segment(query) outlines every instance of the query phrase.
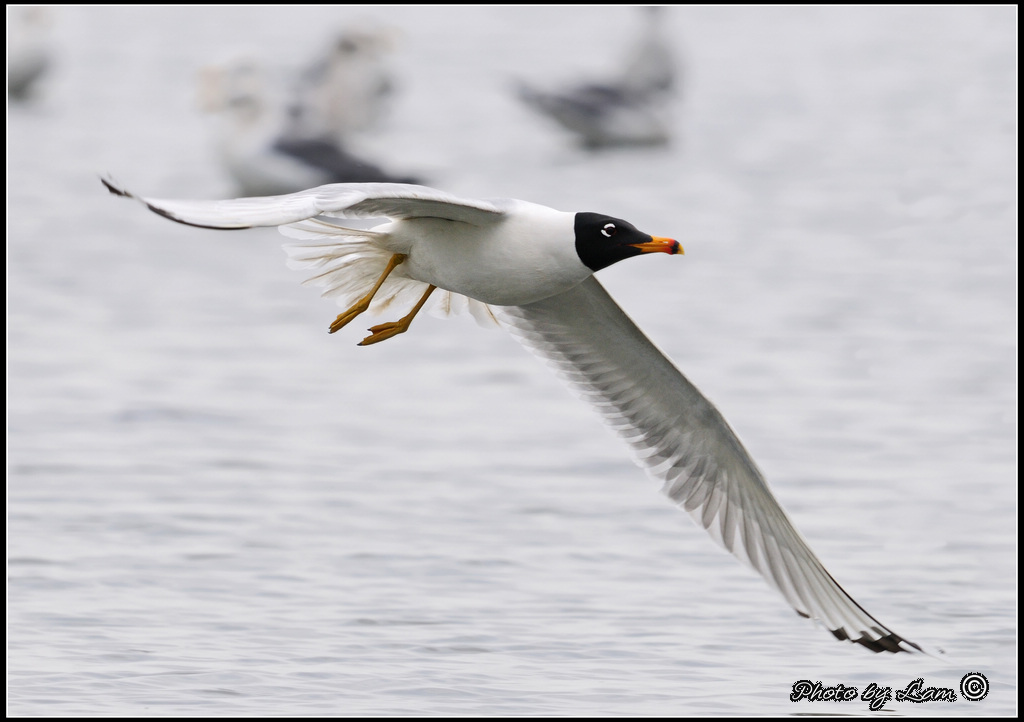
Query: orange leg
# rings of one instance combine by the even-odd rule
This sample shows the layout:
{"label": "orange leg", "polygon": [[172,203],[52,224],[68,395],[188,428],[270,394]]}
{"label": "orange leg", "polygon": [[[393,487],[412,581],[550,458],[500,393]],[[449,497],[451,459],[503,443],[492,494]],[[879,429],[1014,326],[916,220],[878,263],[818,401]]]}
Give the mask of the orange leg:
{"label": "orange leg", "polygon": [[381,324],[370,328],[371,335],[362,340],[358,345],[364,346],[380,342],[399,334],[407,331],[413,319],[423,306],[436,287],[431,284],[417,303],[409,313],[398,321]]}
{"label": "orange leg", "polygon": [[373,298],[392,271],[406,259],[405,254],[394,254],[389,260],[385,269],[369,293],[350,308],[338,316],[330,326],[329,333],[334,333],[346,325],[356,317],[367,310]]}

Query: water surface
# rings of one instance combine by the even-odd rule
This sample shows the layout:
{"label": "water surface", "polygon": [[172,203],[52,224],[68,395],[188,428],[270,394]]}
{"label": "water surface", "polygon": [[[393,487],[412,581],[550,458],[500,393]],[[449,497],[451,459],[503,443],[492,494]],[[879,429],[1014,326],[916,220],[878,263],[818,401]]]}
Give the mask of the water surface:
{"label": "water surface", "polygon": [[[915,679],[955,690],[967,671],[986,674],[992,691],[979,703],[888,704],[898,715],[1012,714],[1016,709],[1016,15],[1010,8],[673,8],[665,18],[686,68],[671,147],[589,154],[515,102],[511,79],[565,80],[610,72],[637,20],[632,8],[171,8],[55,8],[56,66],[35,101],[8,108],[8,712],[15,715],[564,715],[865,713],[866,703],[790,703],[796,680],[902,688]],[[140,193],[160,197],[228,197],[234,189],[217,164],[195,96],[198,69],[243,46],[287,67],[299,64],[336,29],[368,18],[395,26],[399,92],[387,122],[353,143],[367,157],[468,197],[514,196],[568,210],[602,210],[683,242],[685,258],[643,258],[602,271],[601,279],[629,313],[723,411],[830,572],[873,614],[909,639],[946,650],[949,660],[873,655],[813,627],[660,496],[593,414],[508,336],[464,320],[419,319],[409,334],[375,347],[356,348],[362,326],[324,333],[337,308],[297,282],[273,229],[226,234],[173,225],[104,192],[96,175],[108,172]]]}

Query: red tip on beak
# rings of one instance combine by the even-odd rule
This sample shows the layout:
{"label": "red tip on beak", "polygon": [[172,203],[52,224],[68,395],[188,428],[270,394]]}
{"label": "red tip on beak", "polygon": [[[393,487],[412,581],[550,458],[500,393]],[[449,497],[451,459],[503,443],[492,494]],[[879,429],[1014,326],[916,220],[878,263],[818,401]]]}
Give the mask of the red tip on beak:
{"label": "red tip on beak", "polygon": [[650,241],[637,244],[630,244],[634,247],[640,249],[643,253],[660,252],[671,254],[683,254],[684,251],[680,244],[674,239],[659,237],[652,237]]}

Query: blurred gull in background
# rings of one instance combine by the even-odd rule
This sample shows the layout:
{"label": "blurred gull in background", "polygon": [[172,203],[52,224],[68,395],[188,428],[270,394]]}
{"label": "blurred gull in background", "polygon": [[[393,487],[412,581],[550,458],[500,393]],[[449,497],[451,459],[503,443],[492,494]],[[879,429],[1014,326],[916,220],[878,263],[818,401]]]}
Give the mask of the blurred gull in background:
{"label": "blurred gull in background", "polygon": [[51,9],[43,7],[20,7],[8,9],[7,17],[7,89],[8,97],[19,99],[28,98],[37,87],[39,79],[44,76],[52,64],[52,49],[50,41]]}
{"label": "blurred gull in background", "polygon": [[279,195],[331,182],[417,182],[411,177],[392,175],[374,164],[356,157],[328,132],[317,132],[297,120],[293,109],[287,101],[283,83],[253,56],[241,55],[222,63],[204,68],[200,78],[200,108],[213,117],[215,140],[222,163],[243,194],[252,195]]}
{"label": "blurred gull in background", "polygon": [[395,82],[389,59],[392,43],[392,32],[366,27],[339,32],[327,51],[301,71],[295,90],[292,111],[297,132],[310,137],[328,138],[343,144],[354,133],[371,129],[383,119],[389,99],[394,94]]}
{"label": "blurred gull in background", "polygon": [[642,12],[643,28],[632,45],[620,74],[604,82],[588,82],[549,91],[521,83],[518,89],[519,97],[530,107],[577,135],[585,146],[595,148],[607,146],[661,144],[668,142],[671,138],[669,106],[676,83],[676,65],[671,48],[661,33],[664,7],[643,7]]}

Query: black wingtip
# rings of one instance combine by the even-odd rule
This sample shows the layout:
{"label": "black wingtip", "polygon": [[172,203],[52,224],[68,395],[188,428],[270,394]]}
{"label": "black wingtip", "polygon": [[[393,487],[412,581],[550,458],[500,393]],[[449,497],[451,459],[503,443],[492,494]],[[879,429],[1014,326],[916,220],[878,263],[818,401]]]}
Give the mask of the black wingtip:
{"label": "black wingtip", "polygon": [[100,180],[110,193],[120,197],[135,198],[132,194],[114,185],[112,180],[109,180],[101,176]]}
{"label": "black wingtip", "polygon": [[182,219],[178,217],[166,210],[151,204],[143,200],[143,201],[150,210],[159,215],[177,223],[193,227],[207,229],[223,231],[224,230],[243,230],[252,228],[252,226],[246,226],[228,227],[208,225],[191,222]]}
{"label": "black wingtip", "polygon": [[884,633],[879,629],[872,630],[881,635],[876,639],[870,638],[866,633],[862,633],[860,637],[855,639],[850,637],[845,629],[829,630],[835,638],[841,641],[849,641],[861,645],[875,653],[887,652],[894,653],[912,653],[917,652],[924,653],[923,649],[918,645],[894,633]]}
{"label": "black wingtip", "polygon": [[187,221],[180,218],[165,209],[156,206],[124,189],[114,185],[113,181],[101,176],[100,179],[109,192],[117,196],[137,200],[145,205],[150,210],[159,215],[177,223],[194,227],[215,230],[244,230],[252,226],[229,227],[224,227],[200,224]]}

